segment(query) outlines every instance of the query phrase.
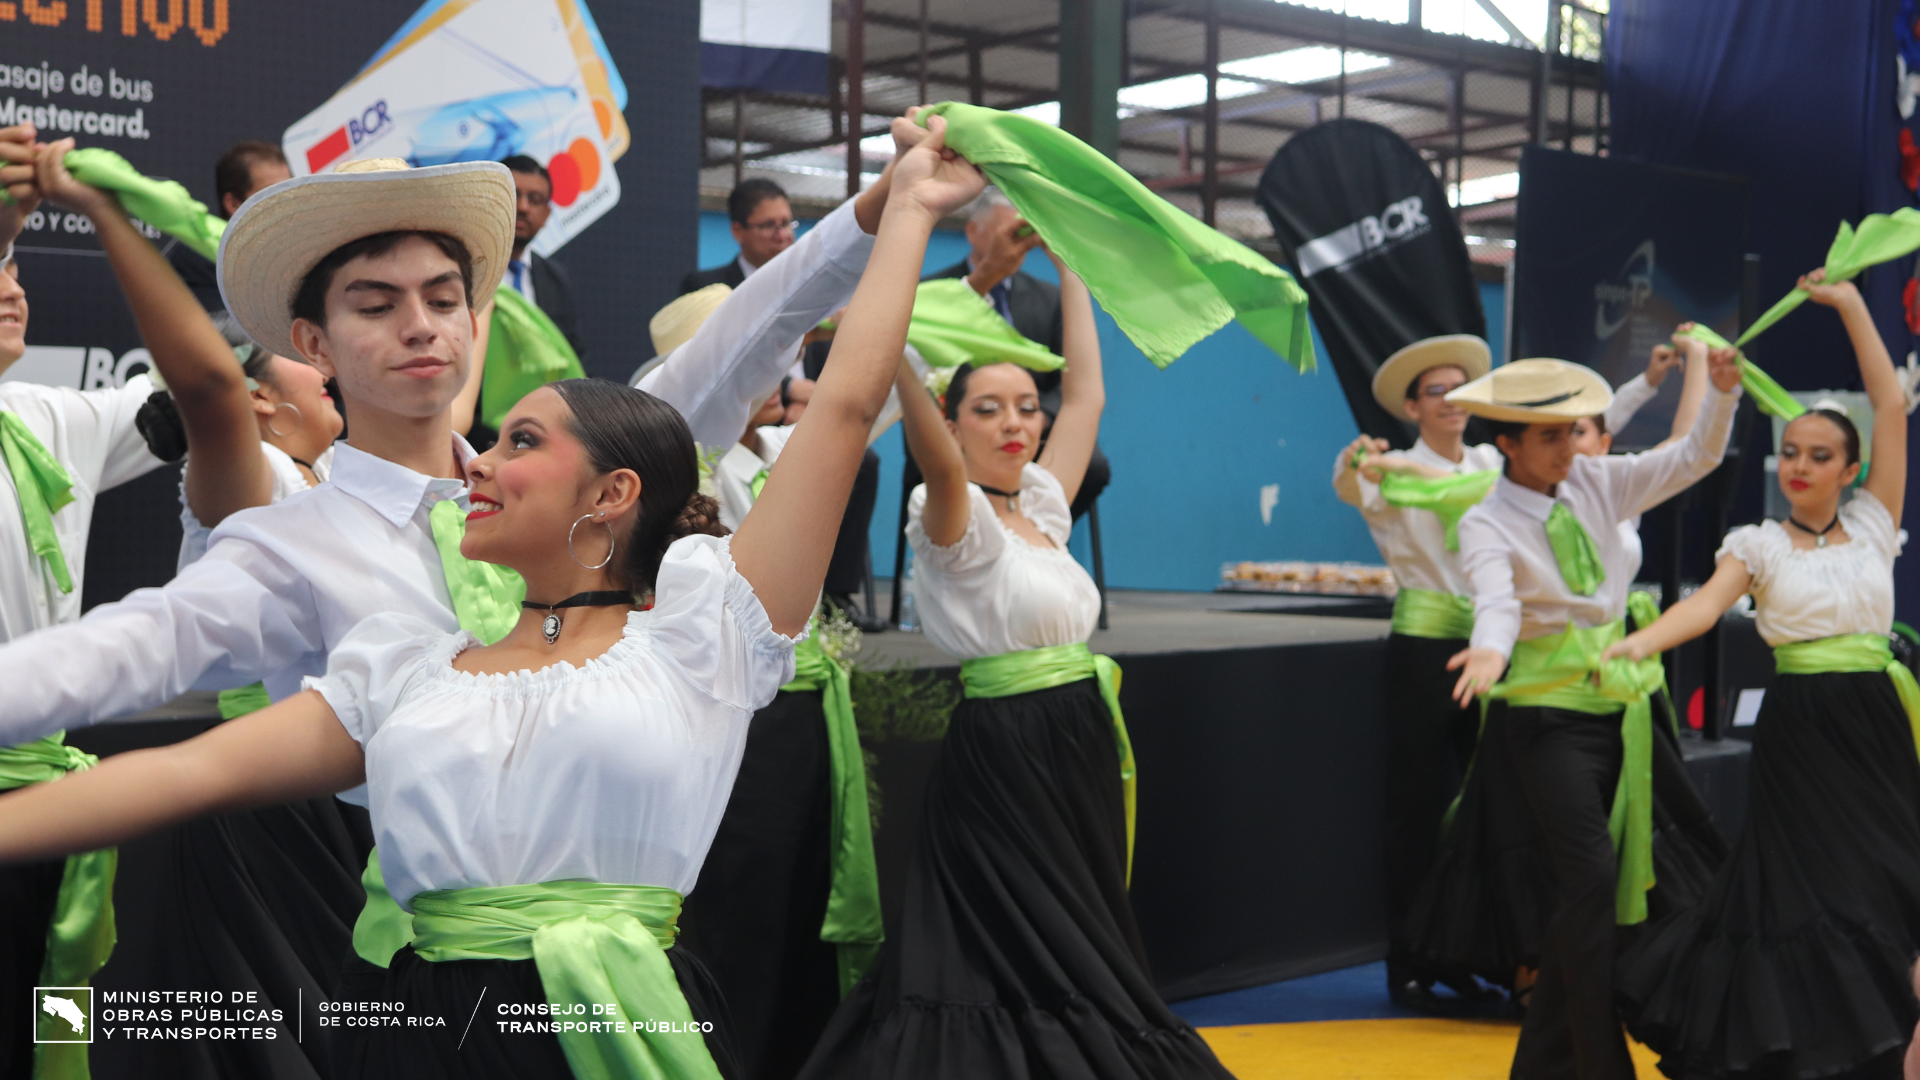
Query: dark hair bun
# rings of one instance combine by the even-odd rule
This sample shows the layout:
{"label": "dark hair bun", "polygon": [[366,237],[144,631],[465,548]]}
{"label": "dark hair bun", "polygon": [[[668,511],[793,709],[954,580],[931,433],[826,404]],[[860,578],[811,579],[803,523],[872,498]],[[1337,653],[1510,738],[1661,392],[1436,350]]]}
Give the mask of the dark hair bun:
{"label": "dark hair bun", "polygon": [[155,391],[137,410],[135,424],[152,454],[163,462],[172,463],[183,459],[188,448],[182,419],[170,394],[166,391]]}
{"label": "dark hair bun", "polygon": [[721,521],[719,504],[714,497],[696,491],[688,499],[684,507],[667,532],[666,546],[688,536],[701,535],[725,537],[731,532]]}

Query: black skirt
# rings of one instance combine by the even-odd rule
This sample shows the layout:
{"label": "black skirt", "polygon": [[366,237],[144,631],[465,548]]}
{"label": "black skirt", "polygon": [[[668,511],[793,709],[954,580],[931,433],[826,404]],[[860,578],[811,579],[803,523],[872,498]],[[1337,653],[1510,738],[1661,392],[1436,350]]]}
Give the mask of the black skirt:
{"label": "black skirt", "polygon": [[[1471,972],[1492,983],[1512,987],[1517,968],[1538,966],[1543,935],[1555,905],[1555,869],[1520,783],[1506,733],[1506,705],[1495,701],[1488,709],[1476,753],[1447,834],[1414,903],[1407,930],[1412,957],[1431,970]],[[1686,773],[1672,725],[1670,704],[1664,694],[1656,696],[1653,723],[1653,853],[1656,885],[1648,894],[1650,919],[1692,906],[1704,896],[1715,872],[1726,857],[1727,845]]]}
{"label": "black skirt", "polygon": [[1122,1079],[1230,1076],[1197,1033],[1168,1010],[1154,989],[1125,887],[1126,845],[1122,789],[1111,717],[1093,679],[1008,698],[966,699],[956,708],[929,786],[899,924],[890,929],[878,963],[842,1004],[801,1076],[853,1080],[1013,1077]]}
{"label": "black skirt", "polygon": [[46,941],[67,859],[57,859],[0,867],[0,925],[7,928],[0,936],[0,1080],[32,1080],[36,1009],[32,991],[39,984],[46,951]]}
{"label": "black skirt", "polygon": [[1661,1067],[1670,1077],[1899,1077],[1900,1056],[1920,1016],[1907,973],[1920,944],[1920,768],[1911,727],[1889,678],[1874,672],[1776,676],[1762,703],[1751,762],[1746,831],[1701,906],[1654,924],[1621,956],[1616,981],[1632,1032],[1663,1056]]}
{"label": "black skirt", "polygon": [[757,1080],[786,1080],[799,1071],[840,1001],[836,947],[820,939],[831,882],[831,762],[820,692],[782,692],[751,720],[741,767],[711,849],[680,915],[680,943],[701,957],[727,1001],[744,1076]]}
{"label": "black skirt", "polygon": [[[515,1032],[502,1025],[542,1021],[524,1009],[547,1003],[544,987],[533,959],[424,961],[408,945],[395,954],[388,969],[379,969],[356,957],[351,960],[330,1015],[339,1022],[334,1080],[563,1080],[573,1075],[557,1035],[547,1032]],[[725,1003],[705,966],[682,946],[665,952],[695,1021],[712,1025],[704,1039],[725,1080],[743,1080],[733,1048]],[[353,1005],[374,1005],[372,1010],[355,1009]]]}

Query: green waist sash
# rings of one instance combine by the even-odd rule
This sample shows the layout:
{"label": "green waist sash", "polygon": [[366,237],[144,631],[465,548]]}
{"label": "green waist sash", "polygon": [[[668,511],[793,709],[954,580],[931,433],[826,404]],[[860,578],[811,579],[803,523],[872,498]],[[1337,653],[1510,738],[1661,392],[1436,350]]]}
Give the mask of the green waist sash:
{"label": "green waist sash", "polygon": [[[682,895],[667,888],[578,881],[424,892],[413,898],[413,945],[418,956],[433,962],[464,959],[533,960],[539,973],[563,1051],[577,1080],[717,1080],[721,1077],[665,953],[676,938]],[[614,1009],[596,1016],[595,1007]]]}
{"label": "green waist sash", "polygon": [[1127,846],[1127,879],[1129,884],[1134,843],[1137,798],[1136,785],[1136,764],[1118,698],[1122,670],[1111,658],[1093,653],[1083,642],[963,660],[961,667],[961,682],[966,698],[1006,697],[1047,689],[1091,678],[1096,679],[1111,715],[1120,761],[1125,811]]}
{"label": "green waist sash", "polygon": [[1431,590],[1401,588],[1395,597],[1391,625],[1393,632],[1414,637],[1441,640],[1464,640],[1472,637],[1474,606],[1471,598]]}
{"label": "green waist sash", "polygon": [[1920,752],[1920,686],[1911,670],[1893,658],[1888,638],[1881,634],[1861,633],[1780,645],[1774,648],[1776,671],[1781,674],[1812,674],[1842,672],[1885,672],[1893,683],[1913,731],[1916,747]]}
{"label": "green waist sash", "polygon": [[[51,921],[46,931],[45,956],[36,986],[84,987],[105,962],[117,941],[111,893],[117,864],[117,848],[74,854],[66,859]],[[71,772],[93,767],[99,759],[63,744],[64,732],[0,751],[0,791],[57,780]],[[35,1048],[35,1080],[85,1080],[90,1075],[86,1043],[37,1043]]]}
{"label": "green waist sash", "polygon": [[1520,642],[1515,646],[1506,676],[1487,693],[1488,698],[1503,698],[1513,706],[1555,708],[1599,715],[1622,713],[1623,760],[1609,818],[1609,830],[1618,859],[1615,920],[1621,925],[1638,924],[1647,918],[1646,892],[1654,885],[1652,854],[1652,693],[1664,687],[1664,672],[1657,657],[1635,663],[1621,658],[1601,663],[1603,650],[1625,636],[1622,620],[1590,628],[1570,627],[1562,633]]}
{"label": "green waist sash", "polygon": [[820,692],[825,716],[831,766],[830,889],[820,939],[835,944],[843,997],[873,963],[884,937],[868,801],[866,768],[854,715],[848,669],[826,656],[819,643],[816,630],[795,647],[795,678],[781,689],[792,692]]}

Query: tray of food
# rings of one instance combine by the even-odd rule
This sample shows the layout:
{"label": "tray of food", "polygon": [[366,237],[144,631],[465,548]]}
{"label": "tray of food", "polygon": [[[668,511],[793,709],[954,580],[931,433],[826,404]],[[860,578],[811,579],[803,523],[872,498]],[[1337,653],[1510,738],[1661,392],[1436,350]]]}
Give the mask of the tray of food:
{"label": "tray of food", "polygon": [[1336,596],[1394,596],[1398,591],[1391,572],[1386,566],[1348,562],[1337,563],[1292,561],[1268,562],[1243,561],[1223,564],[1220,583],[1215,591],[1288,593]]}

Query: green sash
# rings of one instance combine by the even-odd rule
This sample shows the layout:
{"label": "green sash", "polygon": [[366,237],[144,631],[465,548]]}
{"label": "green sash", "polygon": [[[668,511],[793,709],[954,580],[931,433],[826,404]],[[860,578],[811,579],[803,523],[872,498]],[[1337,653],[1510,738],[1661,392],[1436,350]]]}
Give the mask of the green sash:
{"label": "green sash", "polygon": [[[110,848],[71,855],[66,859],[52,918],[46,932],[46,950],[37,986],[85,986],[110,955],[117,939],[112,896],[118,849]],[[0,791],[57,780],[71,772],[93,767],[99,759],[63,744],[63,732],[12,748],[0,749]],[[90,1076],[86,1043],[42,1043],[35,1045],[35,1080],[86,1080]]]}
{"label": "green sash", "polygon": [[1623,760],[1609,818],[1609,831],[1619,860],[1616,893],[1616,922],[1621,925],[1638,924],[1647,918],[1646,892],[1654,885],[1652,854],[1652,769],[1651,694],[1664,686],[1664,672],[1657,657],[1635,663],[1621,658],[1601,663],[1603,650],[1623,637],[1624,625],[1619,620],[1588,629],[1572,627],[1561,633],[1517,643],[1506,676],[1485,696],[1504,699],[1514,706],[1550,707],[1597,715],[1622,714]]}
{"label": "green sash", "polygon": [[1564,581],[1574,593],[1585,596],[1594,594],[1607,577],[1594,541],[1584,526],[1564,504],[1555,503],[1544,524],[1549,543]]}
{"label": "green sash", "polygon": [[570,343],[546,314],[510,286],[495,291],[478,416],[489,426],[497,429],[511,408],[530,392],[556,380],[585,377],[584,369]]}
{"label": "green sash", "polygon": [[52,523],[52,514],[73,502],[71,477],[17,415],[0,410],[0,456],[12,476],[30,549],[45,561],[61,593],[72,593],[73,584],[67,564]]}
{"label": "green sash", "polygon": [[964,695],[970,698],[996,698],[1028,693],[1094,678],[1111,714],[1120,761],[1127,835],[1127,879],[1129,884],[1134,843],[1136,808],[1136,763],[1118,699],[1121,669],[1110,657],[1093,654],[1085,643],[1077,643],[968,659],[961,663],[961,678]]}
{"label": "green sash", "polygon": [[940,278],[921,283],[917,288],[907,339],[931,368],[952,368],[964,363],[979,365],[998,362],[1011,362],[1035,371],[1058,370],[1065,360],[1017,331],[963,279]]}
{"label": "green sash", "polygon": [[1473,629],[1474,605],[1471,598],[1430,590],[1401,588],[1395,597],[1391,625],[1393,632],[1414,637],[1438,640],[1464,640],[1470,638]]}
{"label": "green sash", "polygon": [[[124,211],[154,227],[179,239],[190,248],[208,259],[216,259],[219,241],[227,222],[211,213],[176,181],[147,178],[114,151],[89,147],[70,151],[62,162],[77,180],[116,195]],[[12,204],[14,198],[0,189],[0,204]]]}
{"label": "green sash", "polygon": [[781,690],[821,693],[831,761],[831,886],[820,939],[835,944],[843,997],[872,964],[884,939],[867,790],[867,775],[851,699],[849,670],[827,656],[818,643],[817,630],[795,647],[796,677]]}
{"label": "green sash", "polygon": [[[720,1075],[664,951],[674,943],[682,896],[667,888],[558,880],[540,884],[469,888],[421,893],[413,898],[414,950],[431,962],[466,959],[534,960],[554,1016],[529,1019],[552,1022],[575,1079],[586,1080],[716,1080]],[[594,1006],[617,1005],[612,1015],[594,1015]]]}
{"label": "green sash", "polygon": [[1500,471],[1491,469],[1436,478],[1430,478],[1390,472],[1383,475],[1379,484],[1382,498],[1395,507],[1431,510],[1442,520],[1445,530],[1444,547],[1449,551],[1459,551],[1458,523],[1467,511],[1484,499],[1498,480]]}
{"label": "green sash", "polygon": [[1920,686],[1911,670],[1893,658],[1888,638],[1881,634],[1862,633],[1784,644],[1773,649],[1778,674],[1805,674],[1884,671],[1892,681],[1909,720],[1918,751],[1920,751]]}
{"label": "green sash", "polygon": [[947,101],[920,112],[919,123],[941,114],[947,121],[946,144],[985,172],[1067,266],[1081,277],[1104,310],[1151,361],[1162,368],[1230,321],[1236,321],[1302,373],[1315,367],[1305,293],[1292,276],[1264,256],[1210,228],[1149,189],[1101,153],[1061,129],[1030,117]]}

